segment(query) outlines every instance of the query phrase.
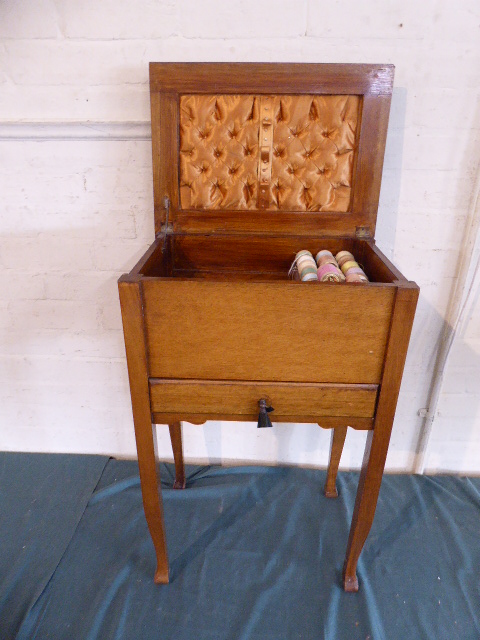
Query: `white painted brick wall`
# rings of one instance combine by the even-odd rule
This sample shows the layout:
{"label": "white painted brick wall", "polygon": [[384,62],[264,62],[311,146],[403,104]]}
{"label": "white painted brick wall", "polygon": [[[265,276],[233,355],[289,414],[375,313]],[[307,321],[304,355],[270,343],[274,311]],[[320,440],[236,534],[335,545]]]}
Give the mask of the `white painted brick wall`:
{"label": "white painted brick wall", "polygon": [[[92,452],[130,456],[135,452],[116,278],[134,264],[153,239],[151,148],[147,139],[133,139],[128,123],[149,123],[148,61],[155,60],[362,62],[395,63],[396,75],[377,234],[378,244],[422,289],[387,465],[390,470],[411,470],[421,423],[416,411],[425,405],[438,340],[453,284],[475,172],[480,158],[480,9],[477,0],[391,1],[245,0],[231,4],[219,0],[79,2],[72,0],[6,0],[0,4],[0,302],[0,448],[18,450]],[[480,472],[480,310],[477,304],[455,342],[431,442],[427,469]],[[211,423],[208,427],[185,426],[185,451],[189,459],[266,461],[326,465],[329,434],[313,425],[281,426],[262,434],[252,425]],[[361,462],[364,434],[351,432],[341,464],[356,468]],[[172,457],[166,429],[159,426],[159,447],[162,458]],[[65,138],[40,137],[46,122]],[[108,139],[109,132],[125,131],[124,139]]]}

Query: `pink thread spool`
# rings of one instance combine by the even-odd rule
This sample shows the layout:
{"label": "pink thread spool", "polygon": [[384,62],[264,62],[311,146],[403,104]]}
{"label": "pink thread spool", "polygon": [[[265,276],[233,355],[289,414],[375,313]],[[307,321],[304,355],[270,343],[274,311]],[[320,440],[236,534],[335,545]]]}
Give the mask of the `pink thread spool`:
{"label": "pink thread spool", "polygon": [[344,280],[344,277],[340,270],[334,264],[326,263],[318,268],[317,273],[318,280],[321,282],[340,282]]}
{"label": "pink thread spool", "polygon": [[324,265],[325,264],[331,264],[338,268],[338,264],[335,259],[330,253],[330,255],[326,254],[319,256],[317,253],[316,260],[317,266],[320,267]]}
{"label": "pink thread spool", "polygon": [[325,256],[320,258],[317,262],[317,266],[320,267],[326,264],[331,264],[337,268],[339,268],[337,263],[334,258],[332,259],[327,256]]}

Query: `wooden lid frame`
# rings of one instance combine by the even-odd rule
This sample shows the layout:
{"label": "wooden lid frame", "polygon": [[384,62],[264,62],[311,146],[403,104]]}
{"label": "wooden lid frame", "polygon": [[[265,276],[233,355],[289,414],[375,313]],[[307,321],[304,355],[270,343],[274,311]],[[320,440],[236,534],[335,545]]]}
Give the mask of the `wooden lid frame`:
{"label": "wooden lid frame", "polygon": [[[156,234],[162,233],[167,215],[175,233],[202,233],[281,235],[320,235],[374,238],[394,73],[393,65],[348,64],[248,63],[150,63],[150,78],[155,226]],[[181,94],[298,94],[336,95],[349,94],[361,96],[360,126],[354,171],[351,204],[348,212],[324,212],[245,210],[181,210],[179,199],[179,102]]]}

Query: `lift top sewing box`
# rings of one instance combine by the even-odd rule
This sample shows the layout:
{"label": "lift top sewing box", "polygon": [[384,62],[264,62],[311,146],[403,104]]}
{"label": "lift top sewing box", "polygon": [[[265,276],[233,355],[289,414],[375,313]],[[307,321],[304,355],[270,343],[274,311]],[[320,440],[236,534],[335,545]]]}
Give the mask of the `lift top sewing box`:
{"label": "lift top sewing box", "polygon": [[[335,481],[347,427],[369,431],[343,571],[344,589],[357,591],[356,564],[374,517],[419,289],[405,278],[375,246],[375,229],[394,70],[390,65],[336,64],[283,64],[151,63],[150,72],[155,228],[155,241],[132,271],[118,280],[144,508],[157,555],[156,583],[168,583],[168,565],[162,504],[156,477],[154,424],[169,424],[176,469],[175,488],[185,487],[180,420],[201,424],[208,419],[254,421],[268,409],[273,422],[313,422],[333,431],[325,495],[336,497]],[[287,277],[297,251],[351,250],[371,281],[365,284],[298,282]]]}

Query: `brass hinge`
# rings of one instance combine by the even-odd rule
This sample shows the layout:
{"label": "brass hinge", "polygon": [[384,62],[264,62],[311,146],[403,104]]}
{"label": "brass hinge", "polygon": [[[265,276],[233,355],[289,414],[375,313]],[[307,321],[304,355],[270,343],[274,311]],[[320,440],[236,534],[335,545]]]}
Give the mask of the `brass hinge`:
{"label": "brass hinge", "polygon": [[165,222],[161,225],[159,235],[163,236],[162,253],[165,251],[166,246],[166,242],[167,236],[173,234],[174,229],[173,224],[169,222],[170,205],[170,201],[167,195],[164,198],[165,218]]}
{"label": "brass hinge", "polygon": [[168,235],[173,234],[174,229],[173,224],[169,222],[170,223],[163,223],[160,228],[159,235]]}
{"label": "brass hinge", "polygon": [[371,239],[370,227],[364,226],[359,226],[361,227],[356,227],[355,236],[356,238],[361,239]]}

